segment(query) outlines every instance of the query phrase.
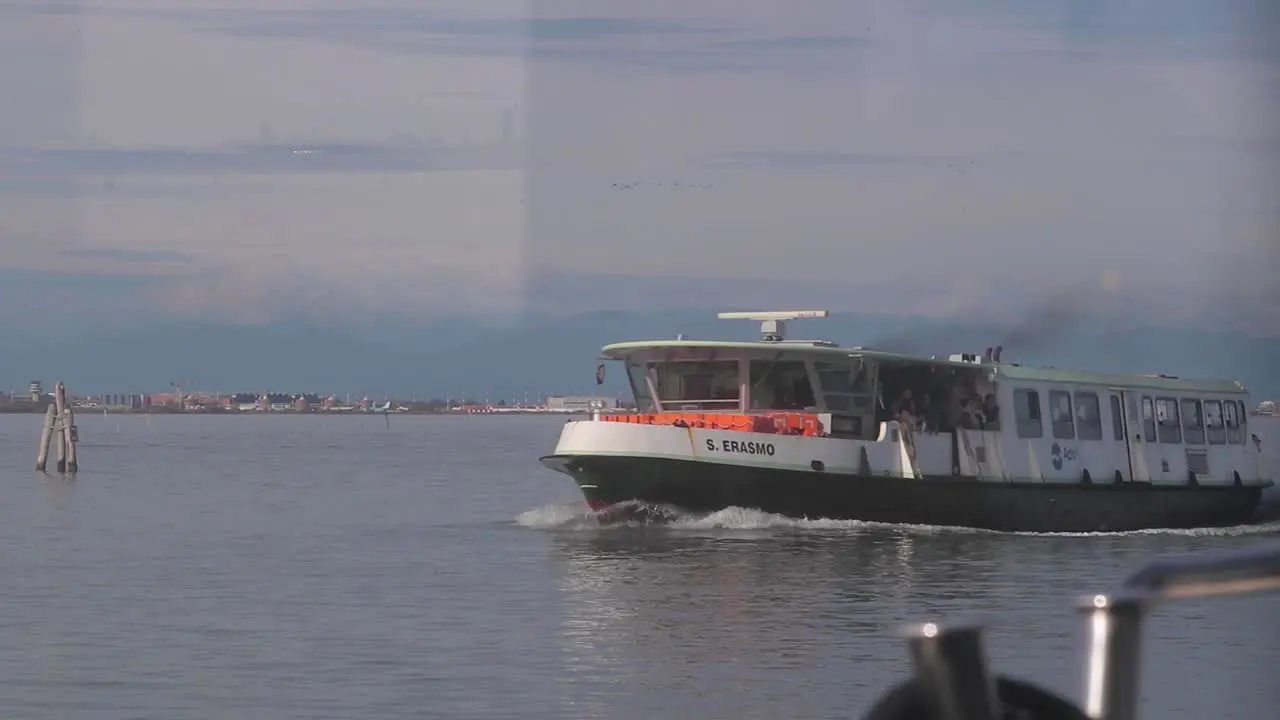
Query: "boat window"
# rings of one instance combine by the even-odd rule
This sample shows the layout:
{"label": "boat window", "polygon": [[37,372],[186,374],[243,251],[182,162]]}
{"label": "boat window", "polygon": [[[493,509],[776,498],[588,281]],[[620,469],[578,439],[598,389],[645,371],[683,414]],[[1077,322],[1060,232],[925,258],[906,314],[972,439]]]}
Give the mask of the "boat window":
{"label": "boat window", "polygon": [[738,408],[740,390],[738,360],[721,361],[669,362],[656,364],[656,381],[659,398],[665,409],[696,410],[729,410]]}
{"label": "boat window", "polygon": [[1235,401],[1226,401],[1224,405],[1224,421],[1228,443],[1233,444],[1243,444],[1244,438],[1239,426],[1239,418],[1238,407]]}
{"label": "boat window", "polygon": [[656,409],[646,379],[646,370],[644,365],[629,362],[626,367],[630,384],[635,400],[636,407],[639,412],[651,412]]}
{"label": "boat window", "polygon": [[854,408],[854,403],[852,395],[824,394],[824,401],[827,411],[832,412],[853,412]]}
{"label": "boat window", "polygon": [[1079,440],[1103,440],[1103,435],[1102,421],[1100,411],[1100,401],[1096,393],[1088,392],[1076,392],[1075,396],[1077,428]]}
{"label": "boat window", "polygon": [[1043,429],[1039,395],[1037,391],[1025,389],[1014,389],[1015,416],[1018,434],[1020,438],[1034,439],[1043,437]]}
{"label": "boat window", "polygon": [[1181,404],[1184,440],[1188,444],[1205,444],[1205,432],[1202,412],[1201,401],[1194,399],[1182,399]]}
{"label": "boat window", "polygon": [[1144,433],[1144,438],[1146,442],[1157,442],[1157,429],[1154,411],[1153,402],[1150,397],[1142,397],[1142,409]]}
{"label": "boat window", "polygon": [[824,393],[854,394],[864,394],[869,392],[866,369],[860,369],[856,370],[849,364],[818,362],[815,366],[821,391]]}
{"label": "boat window", "polygon": [[1178,403],[1174,398],[1156,398],[1156,417],[1158,424],[1158,438],[1161,443],[1180,443],[1182,439]]}
{"label": "boat window", "polygon": [[1207,441],[1211,444],[1226,444],[1226,436],[1223,412],[1223,402],[1215,400],[1204,401],[1204,410]]}
{"label": "boat window", "polygon": [[1244,434],[1240,432],[1240,423],[1238,409],[1235,405],[1235,400],[1229,400],[1222,404],[1222,424],[1226,425],[1226,441],[1234,445],[1241,445],[1244,441]]}
{"label": "boat window", "polygon": [[1110,406],[1112,418],[1113,432],[1114,439],[1117,441],[1124,441],[1126,432],[1121,397],[1114,394],[1110,396]]}
{"label": "boat window", "polygon": [[814,407],[816,402],[806,365],[803,361],[789,360],[772,361],[768,360],[751,360],[750,365],[750,405],[752,410],[793,410]]}
{"label": "boat window", "polygon": [[1049,392],[1049,400],[1054,439],[1075,439],[1075,429],[1072,408],[1072,402],[1070,393],[1064,391],[1053,390]]}
{"label": "boat window", "polygon": [[866,367],[856,368],[851,364],[816,362],[814,367],[818,377],[819,389],[822,394],[826,410],[830,412],[863,413],[872,410],[870,386]]}
{"label": "boat window", "polygon": [[1239,423],[1242,431],[1241,436],[1241,443],[1244,444],[1246,436],[1245,433],[1247,429],[1248,421],[1248,413],[1243,401],[1235,401],[1238,405],[1238,411]]}

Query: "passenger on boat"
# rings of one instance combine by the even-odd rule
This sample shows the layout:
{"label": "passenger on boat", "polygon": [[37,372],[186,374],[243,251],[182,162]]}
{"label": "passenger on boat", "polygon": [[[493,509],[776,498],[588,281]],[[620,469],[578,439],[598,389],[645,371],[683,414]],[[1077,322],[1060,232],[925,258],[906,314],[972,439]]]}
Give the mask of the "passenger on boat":
{"label": "passenger on boat", "polygon": [[914,401],[912,390],[909,388],[905,389],[895,405],[892,417],[900,423],[909,427],[915,427],[916,423],[916,407]]}
{"label": "passenger on boat", "polygon": [[994,430],[999,430],[999,409],[994,394],[989,393],[985,397],[982,409],[983,414],[985,418],[985,429]]}
{"label": "passenger on boat", "polygon": [[931,433],[938,433],[941,423],[941,412],[939,406],[934,401],[932,393],[927,392],[921,394],[919,428],[923,431]]}
{"label": "passenger on boat", "polygon": [[968,430],[974,430],[981,429],[982,425],[981,413],[973,397],[966,397],[963,401],[960,419],[959,427]]}

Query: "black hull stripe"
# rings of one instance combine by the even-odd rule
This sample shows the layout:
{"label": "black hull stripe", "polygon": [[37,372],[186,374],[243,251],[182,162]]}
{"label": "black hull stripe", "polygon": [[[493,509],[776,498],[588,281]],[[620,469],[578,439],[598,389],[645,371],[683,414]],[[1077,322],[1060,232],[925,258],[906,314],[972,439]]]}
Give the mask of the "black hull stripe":
{"label": "black hull stripe", "polygon": [[1044,532],[1095,532],[1231,526],[1247,522],[1259,504],[1263,486],[1192,486],[1099,482],[1090,485],[1035,482],[997,482],[947,477],[910,478],[780,469],[665,458],[590,455],[543,457],[543,464],[574,477],[588,502],[596,505],[635,501],[670,505],[694,512],[710,512],[736,506],[797,518],[851,520],[891,523],[969,527],[1005,531]]}

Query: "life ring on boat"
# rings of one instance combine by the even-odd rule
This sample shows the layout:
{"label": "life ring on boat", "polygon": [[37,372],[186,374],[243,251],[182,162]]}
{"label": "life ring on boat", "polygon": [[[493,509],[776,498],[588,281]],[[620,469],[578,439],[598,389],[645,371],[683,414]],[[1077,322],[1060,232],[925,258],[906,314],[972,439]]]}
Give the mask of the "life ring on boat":
{"label": "life ring on boat", "polygon": [[[1088,716],[1074,703],[1028,682],[998,675],[994,680],[997,697],[1002,707],[1000,717],[1017,717],[1029,720],[1089,720]],[[867,714],[863,715],[863,720],[934,720],[925,692],[916,679],[912,678],[885,692]]]}

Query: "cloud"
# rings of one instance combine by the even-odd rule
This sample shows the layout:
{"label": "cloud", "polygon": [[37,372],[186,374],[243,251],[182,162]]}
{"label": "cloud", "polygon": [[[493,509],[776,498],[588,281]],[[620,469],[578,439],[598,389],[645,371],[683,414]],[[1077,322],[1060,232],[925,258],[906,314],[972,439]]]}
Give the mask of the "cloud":
{"label": "cloud", "polygon": [[194,261],[191,255],[171,251],[155,250],[145,250],[118,248],[77,248],[61,251],[62,255],[67,257],[133,264],[140,263],[173,263],[188,264]]}
{"label": "cloud", "polygon": [[[1248,51],[1230,54],[1223,27],[1204,29],[1190,18],[1171,25],[1081,4],[1021,14],[983,4],[956,15],[926,4],[918,11],[883,4],[864,9],[823,5],[808,18],[787,18],[782,5],[752,6],[755,15],[745,19],[759,39],[803,38],[817,26],[852,31],[847,52],[819,73],[808,72],[797,54],[770,55],[773,72],[723,72],[707,75],[531,61],[530,86],[543,92],[531,98],[530,259],[544,269],[589,273],[680,276],[690,286],[710,277],[808,278],[815,284],[846,282],[852,291],[886,276],[900,279],[903,308],[927,305],[940,313],[984,311],[992,287],[1017,288],[999,295],[1014,306],[1029,306],[1044,287],[1090,287],[1104,268],[1124,278],[1143,313],[1162,318],[1223,316],[1206,307],[1205,274],[1226,278],[1241,271],[1239,250],[1275,271],[1274,205],[1262,199],[1275,182],[1257,182],[1280,158],[1268,149],[1249,159],[1224,147],[1191,149],[1179,137],[1277,138],[1257,100],[1277,70]],[[657,192],[658,183],[697,185],[697,192]]]}
{"label": "cloud", "polygon": [[51,150],[35,149],[0,148],[0,171],[15,177],[104,177],[187,174],[210,176],[221,174],[246,175],[384,172],[389,173],[495,169],[519,170],[519,160],[514,147],[497,142],[468,146],[439,146],[414,138],[401,138],[399,142],[376,145],[368,143],[256,143],[222,148],[218,150],[81,148]]}
{"label": "cloud", "polygon": [[147,301],[147,293],[165,282],[165,278],[141,272],[103,272],[98,268],[82,272],[70,263],[65,270],[37,270],[0,267],[0,326],[7,330],[56,337],[91,329],[97,331],[163,321],[167,318],[164,310]]}
{"label": "cloud", "polygon": [[[145,276],[148,283],[95,306],[104,314],[149,303],[168,312],[259,320],[295,313],[348,317],[390,309],[417,314],[625,305],[677,291],[712,302],[819,295],[903,313],[983,313],[994,303],[1030,308],[1048,288],[1095,288],[1105,272],[1146,316],[1272,324],[1268,292],[1279,274],[1274,195],[1280,159],[1278,60],[1258,43],[1278,15],[1260,5],[1177,1],[1165,11],[1080,1],[1040,4],[763,3],[467,2],[230,0],[210,9],[164,0],[5,7],[0,29],[0,79],[15,110],[0,115],[0,268]],[[567,292],[557,277],[606,277],[617,291]],[[170,252],[187,262],[158,262]]]}

